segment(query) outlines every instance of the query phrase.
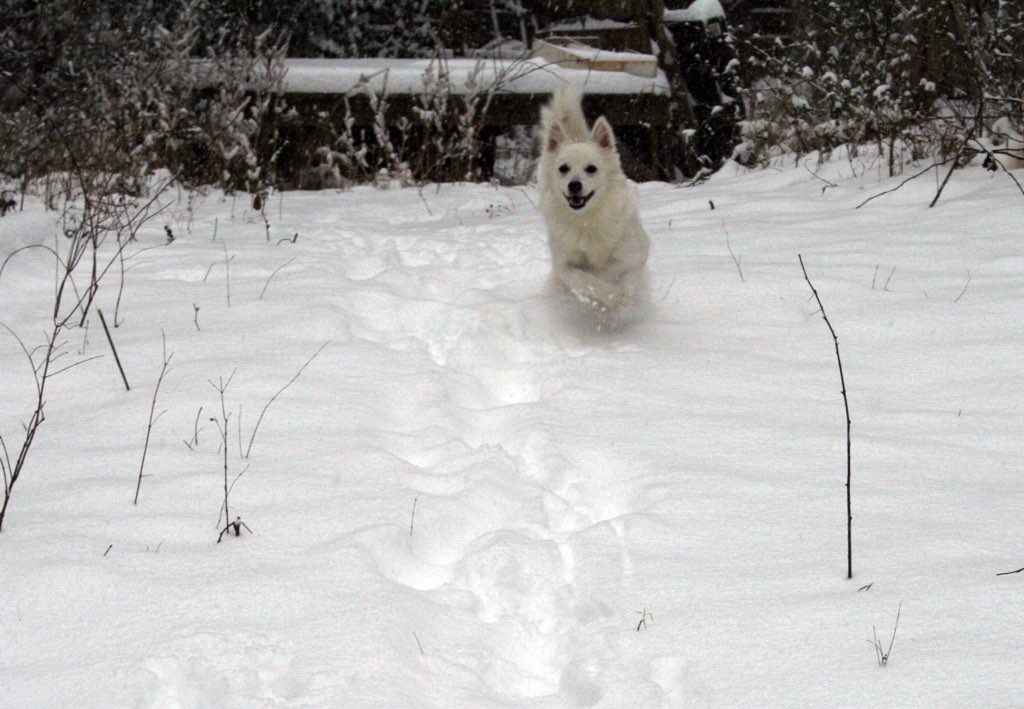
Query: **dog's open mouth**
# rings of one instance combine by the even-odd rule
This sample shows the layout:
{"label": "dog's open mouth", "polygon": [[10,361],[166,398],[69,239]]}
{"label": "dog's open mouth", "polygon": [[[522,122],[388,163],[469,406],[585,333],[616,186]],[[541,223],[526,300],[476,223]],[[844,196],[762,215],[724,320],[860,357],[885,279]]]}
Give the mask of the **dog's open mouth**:
{"label": "dog's open mouth", "polygon": [[589,194],[585,195],[580,194],[576,195],[565,195],[565,196],[570,207],[574,210],[578,210],[584,207],[594,194],[592,190]]}

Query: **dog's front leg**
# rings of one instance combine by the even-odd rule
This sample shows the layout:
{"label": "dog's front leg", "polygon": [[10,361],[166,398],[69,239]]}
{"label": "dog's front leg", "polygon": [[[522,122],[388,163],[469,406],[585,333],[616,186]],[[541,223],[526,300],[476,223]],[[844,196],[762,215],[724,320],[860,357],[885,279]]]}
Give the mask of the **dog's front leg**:
{"label": "dog's front leg", "polygon": [[575,296],[583,301],[596,302],[609,309],[620,309],[629,306],[629,298],[622,289],[588,271],[566,264],[558,269],[557,275],[562,284]]}

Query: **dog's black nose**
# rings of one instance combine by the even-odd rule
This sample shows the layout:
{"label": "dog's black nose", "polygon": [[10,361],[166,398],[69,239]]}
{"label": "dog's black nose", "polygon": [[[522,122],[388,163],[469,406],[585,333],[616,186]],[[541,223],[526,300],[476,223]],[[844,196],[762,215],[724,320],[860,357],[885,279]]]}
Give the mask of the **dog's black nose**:
{"label": "dog's black nose", "polygon": [[574,180],[568,183],[567,188],[570,194],[575,195],[581,193],[582,189],[582,183],[578,180]]}

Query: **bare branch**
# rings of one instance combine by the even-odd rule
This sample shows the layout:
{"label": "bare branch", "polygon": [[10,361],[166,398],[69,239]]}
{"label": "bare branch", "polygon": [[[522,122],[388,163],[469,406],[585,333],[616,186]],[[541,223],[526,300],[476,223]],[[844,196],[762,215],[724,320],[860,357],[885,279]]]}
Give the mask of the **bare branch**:
{"label": "bare branch", "polygon": [[159,391],[165,376],[169,369],[169,365],[174,353],[167,354],[165,335],[162,332],[163,354],[163,362],[161,370],[157,380],[152,399],[145,439],[139,470],[136,490],[133,504],[137,505],[138,501],[146,458],[152,430],[156,422],[162,414],[154,419],[154,413]]}
{"label": "bare branch", "polygon": [[55,377],[60,374],[84,364],[95,360],[102,359],[104,355],[96,355],[75,362],[58,370],[50,372],[50,377]]}
{"label": "bare branch", "polygon": [[32,245],[24,246],[14,250],[0,265],[0,278],[8,263],[18,254],[25,251],[35,249],[42,249],[50,253],[59,263],[60,259],[59,254],[52,248],[43,244]]}
{"label": "bare branch", "polygon": [[269,286],[271,281],[277,274],[279,272],[292,263],[296,259],[293,257],[273,271],[267,280],[260,294],[259,299],[262,300]]}
{"label": "bare branch", "polygon": [[847,526],[847,540],[848,562],[847,567],[848,579],[853,579],[852,566],[852,514],[851,493],[852,453],[851,434],[851,421],[845,380],[840,353],[837,335],[826,313],[818,293],[808,275],[801,255],[797,255],[805,278],[819,307],[820,312],[832,336],[834,342],[846,418],[847,465],[846,470]]}
{"label": "bare branch", "polygon": [[[42,388],[42,383],[39,378],[38,373],[39,369],[35,364],[33,353],[28,350],[26,345],[19,335],[18,335],[7,325],[0,320],[0,327],[7,331],[13,337],[28,360],[35,379],[36,391],[39,392]],[[34,351],[39,348],[34,348]]]}
{"label": "bare branch", "polygon": [[[222,377],[216,385],[211,381],[209,382],[219,394],[221,407],[221,419],[210,418],[215,423],[221,436],[221,451],[223,455],[223,479],[224,499],[220,509],[223,513],[226,522],[230,519],[229,504],[229,492],[230,494],[228,459],[228,424],[230,415],[227,410],[225,399],[225,393],[237,371],[235,369],[226,381]],[[220,512],[219,513],[217,523],[219,527],[220,519]]]}
{"label": "bare branch", "polygon": [[953,302],[958,303],[966,293],[968,288],[971,281],[971,274],[969,269],[967,272],[967,279],[962,290]]}
{"label": "bare branch", "polygon": [[234,258],[234,256],[228,257],[226,244],[222,239],[221,243],[224,251],[224,262],[226,273],[226,297],[227,307],[231,308],[231,297],[230,274],[230,263]]}
{"label": "bare branch", "polygon": [[956,159],[955,157],[949,158],[942,161],[933,163],[923,170],[903,180],[893,188],[886,190],[869,197],[856,206],[855,209],[859,209],[874,200],[883,196],[896,192],[908,183],[926,174],[932,170],[943,166]]}
{"label": "bare branch", "polygon": [[[961,145],[957,153],[952,159],[949,169],[946,174],[935,195],[928,206],[932,208],[936,205],[953,174],[964,151],[964,145]],[[970,135],[967,140],[971,139]]]}
{"label": "bare branch", "polygon": [[294,383],[308,366],[330,343],[329,340],[321,345],[311,357],[306,361],[289,381],[275,393],[263,408],[252,433],[245,453],[244,458],[248,458],[250,454],[255,438],[265,414],[269,408],[284,391]]}
{"label": "bare branch", "polygon": [[725,235],[727,249],[737,269],[741,282],[745,282],[745,280],[740,263],[740,258],[737,257],[732,248],[731,245],[728,231],[726,229],[724,220],[722,224],[722,229]]}

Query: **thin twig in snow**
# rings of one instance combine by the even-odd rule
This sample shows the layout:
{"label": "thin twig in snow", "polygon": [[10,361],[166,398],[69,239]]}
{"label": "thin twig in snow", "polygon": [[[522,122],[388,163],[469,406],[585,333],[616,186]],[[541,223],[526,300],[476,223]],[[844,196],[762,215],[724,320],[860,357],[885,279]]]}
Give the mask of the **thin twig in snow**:
{"label": "thin twig in snow", "polygon": [[666,300],[670,293],[676,281],[676,277],[674,275],[673,278],[661,299],[662,303]]}
{"label": "thin twig in snow", "polygon": [[[228,424],[230,415],[227,411],[225,399],[225,393],[237,371],[235,369],[225,382],[222,376],[216,385],[212,380],[208,381],[211,385],[220,395],[221,411],[221,420],[211,416],[210,420],[214,422],[217,427],[221,437],[221,452],[223,456],[223,477],[224,499],[221,507],[226,522],[230,520],[229,507],[229,497],[230,489],[228,480],[229,476],[228,469]],[[219,513],[217,523],[219,527],[220,517]]]}
{"label": "thin twig in snow", "polygon": [[259,200],[259,205],[258,210],[265,227],[266,237],[266,241],[270,243],[270,224],[265,212],[266,202],[266,198],[264,198]]}
{"label": "thin twig in snow", "polygon": [[953,173],[956,168],[963,153],[965,145],[962,144],[953,159],[949,169],[946,174],[934,197],[928,206],[931,208],[937,204]]}
{"label": "thin twig in snow", "polygon": [[890,291],[889,286],[890,283],[897,268],[895,265],[891,270],[882,288],[883,291]]}
{"label": "thin twig in snow", "polygon": [[264,416],[268,409],[281,394],[290,386],[294,383],[306,368],[330,343],[329,341],[323,343],[284,386],[275,393],[263,408],[252,433],[247,448],[243,457],[247,459],[249,456],[257,433]]}
{"label": "thin twig in snow", "polygon": [[953,303],[958,303],[965,294],[966,293],[971,280],[971,274],[969,269],[967,272],[967,279],[965,284],[962,290],[958,296],[954,299]]}
{"label": "thin twig in snow", "polygon": [[78,353],[80,356],[84,356],[88,346],[89,342],[89,328],[92,320],[87,320],[84,326],[83,331],[83,338],[82,345]]}
{"label": "thin twig in snow", "polygon": [[153,427],[162,414],[154,418],[155,408],[160,387],[168,370],[171,359],[174,353],[167,355],[166,344],[166,337],[162,334],[163,348],[163,364],[157,381],[152,399],[144,445],[139,470],[136,490],[133,504],[137,505],[143,477],[144,466],[148,450],[151,434]]}
{"label": "thin twig in snow", "polygon": [[897,632],[901,612],[902,602],[900,602],[891,638],[888,647],[884,651],[880,641],[879,641],[875,627],[873,625],[873,645],[876,651],[876,657],[879,667],[883,668],[887,667],[888,662],[890,658],[891,652]]}
{"label": "thin twig in snow", "polygon": [[923,170],[903,180],[894,187],[876,194],[866,199],[856,206],[855,209],[859,209],[875,199],[892,193],[897,191],[905,185],[915,179],[950,162],[954,158],[950,158],[939,162],[934,163]]}
{"label": "thin twig in snow", "polygon": [[422,186],[417,187],[418,194],[426,209],[426,210],[430,216],[435,216],[424,196]]}
{"label": "thin twig in snow", "polygon": [[296,259],[293,257],[273,271],[267,280],[260,294],[259,299],[262,300],[269,286],[271,281],[277,274],[279,272],[292,263]]}
{"label": "thin twig in snow", "polygon": [[[1000,160],[994,160],[999,167],[1014,183],[1019,191],[1024,195],[1024,187],[1011,170],[1009,170]],[[985,151],[992,157],[992,151]],[[996,151],[1001,152],[1005,155],[1005,151]]]}
{"label": "thin twig in snow", "polygon": [[822,177],[809,168],[806,163],[802,163],[804,168],[811,176],[826,184],[822,189],[822,194],[829,188],[836,188],[837,184],[830,181]]}
{"label": "thin twig in snow", "polygon": [[801,255],[798,256],[803,274],[818,304],[820,312],[832,336],[834,342],[846,418],[847,460],[846,490],[847,504],[847,525],[848,579],[852,579],[852,519],[851,480],[852,466],[851,421],[845,379],[843,371],[837,335],[826,313],[818,293],[808,275]]}
{"label": "thin twig in snow", "polygon": [[102,359],[103,355],[96,355],[75,362],[67,366],[51,372],[49,377],[54,377],[71,369],[95,360]]}
{"label": "thin twig in snow", "polygon": [[230,262],[233,260],[234,256],[228,257],[226,244],[222,239],[221,243],[224,251],[224,263],[226,271],[226,297],[227,307],[231,308],[230,267]]}
{"label": "thin twig in snow", "polygon": [[242,444],[242,420],[243,406],[240,402],[238,411],[237,432],[237,439],[239,452],[241,458]]}
{"label": "thin twig in snow", "polygon": [[532,207],[536,208],[536,205],[531,197],[527,191],[520,187],[512,187],[511,189],[518,191],[525,197]]}
{"label": "thin twig in snow", "polygon": [[738,258],[731,247],[731,245],[728,232],[723,221],[722,225],[722,229],[725,235],[727,249],[738,271],[741,282],[745,282],[745,280],[740,263],[740,258]]}
{"label": "thin twig in snow", "polygon": [[183,441],[190,450],[194,450],[194,447],[198,446],[198,439],[199,427],[198,425],[203,409],[201,405],[197,412],[194,424],[194,433],[191,441],[183,439]]}

